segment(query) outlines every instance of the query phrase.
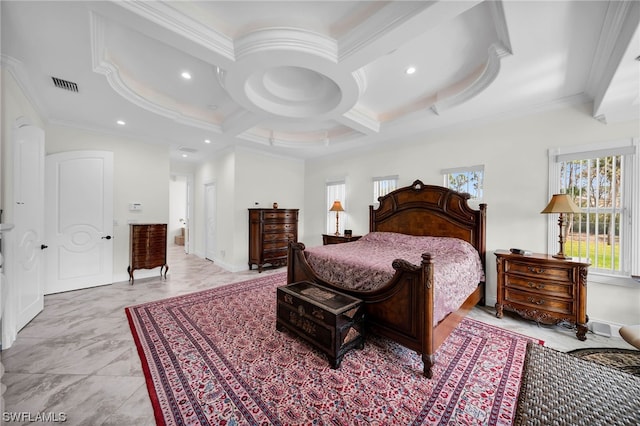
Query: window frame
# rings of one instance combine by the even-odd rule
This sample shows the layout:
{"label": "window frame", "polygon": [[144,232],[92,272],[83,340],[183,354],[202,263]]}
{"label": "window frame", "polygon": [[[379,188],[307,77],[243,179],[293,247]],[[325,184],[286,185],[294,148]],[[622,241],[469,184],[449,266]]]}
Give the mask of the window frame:
{"label": "window frame", "polygon": [[[379,204],[378,198],[398,189],[399,175],[392,175],[388,176],[372,177],[373,189],[373,205],[377,208]],[[390,188],[385,192],[380,190],[380,182],[386,182]]]}
{"label": "window frame", "polygon": [[[609,273],[605,271],[591,267],[589,271],[589,279],[599,283],[616,285],[637,287],[640,283],[640,256],[632,256],[633,253],[640,253],[640,234],[637,230],[640,225],[640,199],[637,195],[639,188],[633,186],[640,181],[640,145],[638,137],[626,139],[567,147],[549,149],[548,154],[549,179],[548,198],[553,194],[561,192],[561,163],[566,161],[598,158],[623,154],[623,187],[621,213],[621,219],[623,236],[620,250],[621,262],[628,266],[625,271]],[[547,215],[548,253],[556,253],[559,249],[558,236],[557,215]]]}
{"label": "window frame", "polygon": [[478,190],[479,196],[471,192],[466,192],[471,196],[470,201],[478,202],[482,202],[484,198],[484,187],[485,169],[484,165],[472,165],[474,166],[458,167],[443,169],[440,172],[443,177],[444,187],[457,191],[457,189],[450,186],[449,181],[449,175],[454,174],[463,174],[471,173],[480,172],[479,186]]}

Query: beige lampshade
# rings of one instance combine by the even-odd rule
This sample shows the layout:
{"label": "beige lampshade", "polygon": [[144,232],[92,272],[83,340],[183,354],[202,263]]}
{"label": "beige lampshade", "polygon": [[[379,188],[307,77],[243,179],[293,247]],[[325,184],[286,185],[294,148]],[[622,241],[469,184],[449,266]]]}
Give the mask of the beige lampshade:
{"label": "beige lampshade", "polygon": [[344,211],[340,201],[339,200],[335,200],[333,204],[329,211],[336,211],[336,212],[340,211]]}
{"label": "beige lampshade", "polygon": [[575,204],[569,195],[565,194],[554,194],[545,209],[542,210],[541,213],[581,213],[581,209]]}

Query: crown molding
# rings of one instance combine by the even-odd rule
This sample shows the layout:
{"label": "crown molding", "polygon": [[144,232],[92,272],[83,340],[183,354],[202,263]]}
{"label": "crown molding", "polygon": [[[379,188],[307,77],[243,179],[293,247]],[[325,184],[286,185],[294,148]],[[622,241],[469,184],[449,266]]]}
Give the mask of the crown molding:
{"label": "crown molding", "polygon": [[240,61],[248,56],[275,51],[284,51],[301,52],[325,59],[332,63],[336,63],[338,58],[336,41],[329,37],[306,29],[279,27],[272,27],[251,32],[239,38],[235,42],[236,61]]}
{"label": "crown molding", "polygon": [[257,129],[251,129],[237,136],[246,141],[256,143],[264,146],[268,146],[286,148],[305,148],[323,146],[326,144],[325,138],[319,139],[302,141],[300,140],[292,141],[284,139],[276,138],[273,133],[266,135],[259,133]]}
{"label": "crown molding", "polygon": [[264,117],[243,109],[238,109],[233,113],[226,117],[222,125],[222,132],[228,136],[237,136],[242,133],[245,132],[254,127],[264,120]]}
{"label": "crown molding", "polygon": [[467,83],[466,87],[457,92],[448,94],[447,91],[437,93],[437,100],[431,107],[432,111],[438,115],[445,110],[461,104],[473,98],[483,91],[493,82],[500,72],[501,59],[511,54],[507,48],[499,43],[494,43],[489,47],[487,61],[481,69],[471,74],[463,84]]}
{"label": "crown molding", "polygon": [[430,2],[392,2],[391,4],[384,7],[368,19],[358,25],[339,40],[339,61],[342,62],[346,61],[355,55],[367,46],[381,39],[395,30],[430,6]]}
{"label": "crown molding", "polygon": [[[613,1],[608,3],[606,14],[587,81],[586,92],[591,95],[594,100],[594,116],[599,115],[597,111],[607,89],[624,53],[624,46],[628,45],[628,40],[621,42],[620,37],[625,36],[625,33],[630,33],[627,37],[631,38],[636,28],[630,28],[634,23],[632,18],[634,13],[633,9],[639,8],[638,1]],[[636,9],[635,14],[639,13]]]}
{"label": "crown molding", "polygon": [[37,91],[33,87],[27,72],[22,62],[10,56],[4,54],[0,54],[0,66],[5,69],[11,74],[19,88],[39,116],[44,122],[48,122],[49,118],[45,108],[37,95]]}
{"label": "crown molding", "polygon": [[170,6],[168,2],[148,1],[122,1],[117,3],[122,7],[151,22],[196,44],[212,50],[230,61],[235,61],[234,43],[231,38],[189,17]]}
{"label": "crown molding", "polygon": [[380,121],[365,111],[356,104],[353,108],[346,112],[340,117],[335,118],[337,121],[346,126],[351,128],[356,131],[366,134],[374,134],[379,133],[381,124]]}
{"label": "crown molding", "polygon": [[106,19],[91,11],[90,16],[91,46],[92,66],[94,72],[104,75],[112,89],[126,100],[148,111],[172,120],[178,123],[197,128],[218,133],[222,133],[221,126],[198,118],[187,115],[174,108],[162,105],[147,98],[141,95],[132,88],[127,83],[121,74],[117,65],[107,58],[106,35]]}
{"label": "crown molding", "polygon": [[500,47],[504,50],[503,54],[511,54],[513,53],[508,29],[502,0],[495,0],[487,2],[489,8],[495,29],[499,42]]}

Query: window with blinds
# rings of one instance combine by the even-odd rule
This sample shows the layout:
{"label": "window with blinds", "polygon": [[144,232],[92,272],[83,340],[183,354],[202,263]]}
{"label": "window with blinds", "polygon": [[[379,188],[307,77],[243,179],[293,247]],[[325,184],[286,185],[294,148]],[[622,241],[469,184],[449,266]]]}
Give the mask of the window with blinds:
{"label": "window with blinds", "polygon": [[[577,214],[569,215],[565,232],[565,253],[572,257],[588,258],[591,262],[590,272],[613,275],[632,276],[640,275],[640,254],[638,250],[640,243],[640,232],[633,230],[634,216],[637,225],[640,211],[638,168],[637,141],[613,143],[608,147],[588,147],[567,152],[550,152],[550,192],[569,194],[582,212]],[[552,226],[554,235],[549,237],[557,240],[558,227]]]}
{"label": "window with blinds", "polygon": [[[326,183],[326,210],[327,214],[326,221],[326,234],[334,234],[336,231],[336,212],[329,211],[335,201],[340,201],[344,209],[346,210],[345,196],[346,190],[346,185],[344,180],[334,180]],[[338,231],[340,234],[344,233],[346,222],[345,212],[339,212],[340,217],[339,220],[339,227]]]}
{"label": "window with blinds", "polygon": [[398,181],[398,176],[387,176],[383,177],[373,177],[373,201],[375,207],[378,203],[378,198],[387,194],[397,189]]}

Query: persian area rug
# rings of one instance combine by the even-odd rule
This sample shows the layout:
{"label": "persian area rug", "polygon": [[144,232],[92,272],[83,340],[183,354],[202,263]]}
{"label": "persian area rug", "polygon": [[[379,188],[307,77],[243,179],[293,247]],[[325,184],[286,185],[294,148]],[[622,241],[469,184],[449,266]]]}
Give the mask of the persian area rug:
{"label": "persian area rug", "polygon": [[464,319],[437,351],[433,379],[422,377],[422,361],[416,353],[386,339],[368,335],[364,349],[354,349],[345,354],[339,369],[330,369],[326,356],[287,332],[276,332],[276,287],[286,283],[285,273],[267,276],[192,294],[125,308],[142,363],[157,423],[169,425],[322,425],[418,425],[423,424],[512,425],[527,345],[529,338],[469,319]]}
{"label": "persian area rug", "polygon": [[514,425],[533,425],[581,426],[606,425],[637,426],[640,421],[640,378],[603,365],[581,359],[540,345],[530,344],[527,351],[522,382]]}
{"label": "persian area rug", "polygon": [[640,377],[640,351],[631,349],[613,348],[589,348],[585,349],[579,349],[567,352],[569,354],[576,357],[610,367],[615,368],[627,373]]}

